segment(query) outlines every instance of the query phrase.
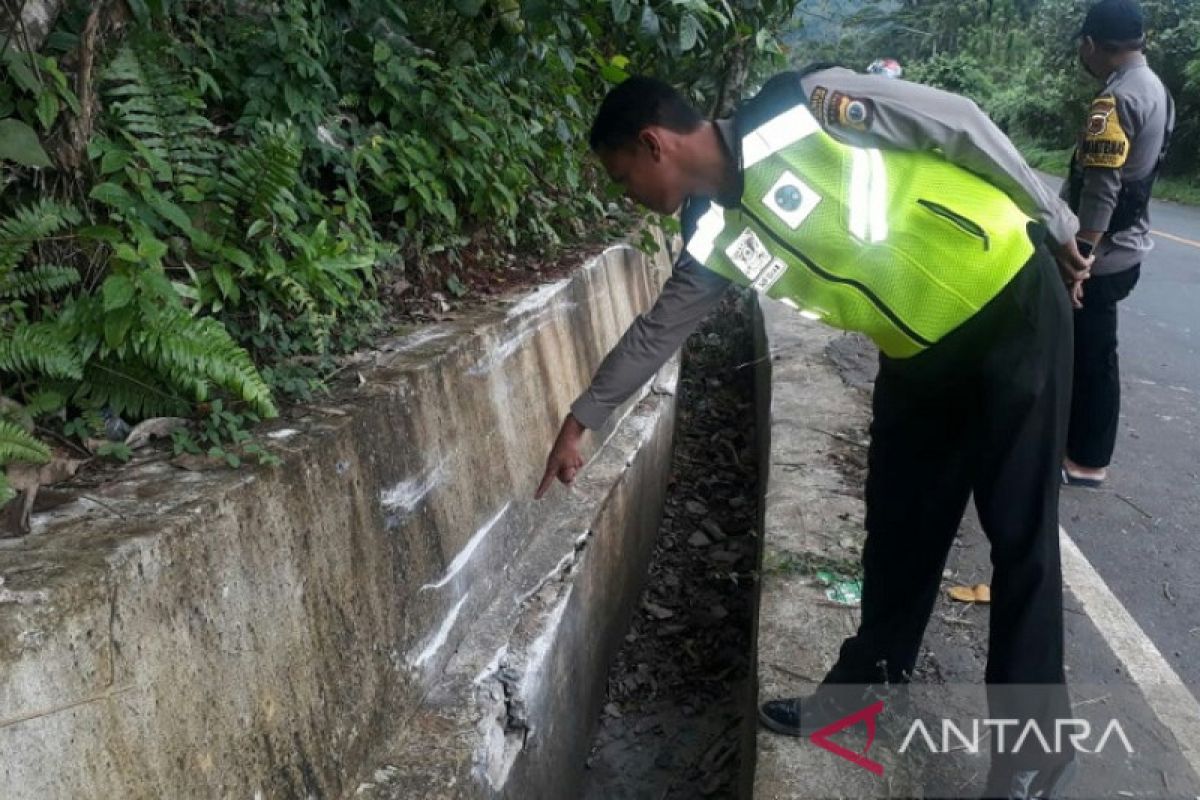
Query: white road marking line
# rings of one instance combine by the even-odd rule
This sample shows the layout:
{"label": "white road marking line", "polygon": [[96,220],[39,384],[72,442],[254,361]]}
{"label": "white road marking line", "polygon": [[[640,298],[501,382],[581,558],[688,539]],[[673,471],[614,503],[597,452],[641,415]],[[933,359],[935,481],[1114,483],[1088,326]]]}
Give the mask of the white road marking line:
{"label": "white road marking line", "polygon": [[1200,242],[1160,231],[1156,230],[1151,230],[1152,235],[1160,236],[1173,241],[1194,247],[1200,248]]}
{"label": "white road marking line", "polygon": [[1143,694],[1154,713],[1175,737],[1181,753],[1196,775],[1200,777],[1200,704],[1150,639],[1108,587],[1064,529],[1060,525],[1060,542],[1064,580]]}

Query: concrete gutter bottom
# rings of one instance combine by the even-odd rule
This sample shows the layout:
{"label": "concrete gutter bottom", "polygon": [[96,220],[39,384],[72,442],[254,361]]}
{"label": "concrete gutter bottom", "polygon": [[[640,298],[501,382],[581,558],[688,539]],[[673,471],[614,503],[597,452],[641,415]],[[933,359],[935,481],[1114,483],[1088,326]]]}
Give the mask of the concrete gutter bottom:
{"label": "concrete gutter bottom", "polygon": [[276,469],[184,473],[162,461],[146,460],[52,512],[35,515],[33,535],[0,543],[0,794],[5,800],[115,798],[570,797],[597,717],[607,669],[644,581],[666,482],[674,415],[674,364],[614,415],[609,428],[594,435],[590,464],[571,491],[558,488],[540,504],[531,500],[549,444],[568,405],[636,314],[648,309],[670,267],[665,254],[653,259],[623,245],[609,249],[571,276],[514,302],[383,344],[361,368],[358,389],[305,408],[266,434],[284,464]]}

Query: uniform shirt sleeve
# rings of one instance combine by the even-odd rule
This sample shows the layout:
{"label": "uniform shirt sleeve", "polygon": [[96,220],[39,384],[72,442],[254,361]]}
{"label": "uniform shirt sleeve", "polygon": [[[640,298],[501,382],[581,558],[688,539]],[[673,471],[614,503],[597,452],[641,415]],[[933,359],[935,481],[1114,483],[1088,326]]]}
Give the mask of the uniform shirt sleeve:
{"label": "uniform shirt sleeve", "polygon": [[1107,231],[1122,184],[1122,171],[1137,133],[1143,126],[1143,115],[1130,98],[1124,95],[1108,93],[1096,98],[1089,109],[1087,121],[1075,155],[1083,171],[1083,181],[1080,197],[1078,215],[1081,229],[1092,231]]}
{"label": "uniform shirt sleeve", "polygon": [[634,321],[602,362],[589,387],[572,403],[571,412],[586,428],[597,429],[603,426],[611,412],[647,381],[675,352],[703,318],[713,309],[730,284],[728,280],[704,268],[685,253],[679,259],[653,307]]}
{"label": "uniform shirt sleeve", "polygon": [[980,175],[1011,197],[1024,212],[1044,223],[1052,239],[1060,243],[1071,240],[1079,230],[1078,222],[1067,206],[1036,175],[1010,141],[974,102],[962,96],[920,84],[874,75],[862,75],[843,68],[833,68],[808,74],[802,82],[818,120],[833,134],[851,143],[911,150],[939,150],[951,162]]}

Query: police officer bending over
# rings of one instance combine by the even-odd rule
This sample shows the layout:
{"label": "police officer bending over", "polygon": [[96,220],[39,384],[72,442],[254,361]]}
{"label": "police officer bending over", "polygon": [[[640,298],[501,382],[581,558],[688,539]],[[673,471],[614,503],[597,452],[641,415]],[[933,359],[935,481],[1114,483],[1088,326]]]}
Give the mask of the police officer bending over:
{"label": "police officer bending over", "polygon": [[[705,121],[675,90],[654,79],[634,76],[608,93],[593,124],[590,143],[610,175],[635,200],[661,214],[683,209],[686,248],[653,308],[633,323],[572,407],[549,454],[538,497],[557,479],[570,484],[582,465],[578,444],[585,429],[602,427],[609,413],[660,368],[731,283],[749,285],[830,326],[867,333],[881,349],[871,428],[861,624],[814,696],[767,701],[759,714],[764,724],[782,734],[805,735],[855,709],[842,705],[845,687],[905,683],[911,675],[953,538],[971,492],[992,548],[993,574],[988,684],[1039,684],[1044,690],[998,708],[992,691],[992,717],[1037,720],[1043,731],[1070,714],[1064,678],[1062,602],[1057,503],[1070,388],[1071,310],[1054,255],[1071,281],[1086,275],[1089,264],[1076,249],[1077,220],[1028,168],[1010,142],[971,101],[933,88],[837,68],[779,74],[729,120]],[[1066,758],[994,758],[987,795],[1007,797],[1056,790],[1069,765]]]}
{"label": "police officer bending over", "polygon": [[1074,385],[1063,479],[1069,484],[1097,487],[1104,481],[1114,448],[1119,414],[1120,388],[1117,349],[1117,303],[1129,294],[1139,279],[1141,262],[1152,246],[1149,216],[1150,191],[1164,159],[1174,123],[1173,100],[1144,57],[1145,35],[1142,11],[1133,0],[1102,0],[1090,8],[1079,34],[1079,58],[1086,72],[1105,84],[1092,103],[1073,157],[1063,195],[1079,218],[1084,248],[1096,247],[1091,279],[1077,287],[1077,308],[1074,315]]}

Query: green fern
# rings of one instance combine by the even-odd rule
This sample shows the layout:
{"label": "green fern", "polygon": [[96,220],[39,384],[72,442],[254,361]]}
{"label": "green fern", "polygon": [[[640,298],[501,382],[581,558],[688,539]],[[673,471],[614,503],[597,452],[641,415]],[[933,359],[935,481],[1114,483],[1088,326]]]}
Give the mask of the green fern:
{"label": "green fern", "polygon": [[61,411],[65,401],[63,394],[53,390],[41,390],[32,395],[24,403],[22,411],[31,419],[36,419]]}
{"label": "green fern", "polygon": [[[135,362],[97,359],[87,365],[82,382],[73,399],[74,403],[86,409],[85,418],[96,409],[108,407],[115,414],[130,420],[159,416],[187,416],[191,410],[191,403],[165,388],[163,377],[149,366]],[[103,429],[103,420],[96,417],[99,429]],[[97,427],[89,422],[89,427]]]}
{"label": "green fern", "polygon": [[38,418],[60,411],[65,403],[63,395],[55,391],[47,390],[37,392],[23,403],[17,403],[9,398],[5,398],[9,403],[3,414],[26,430],[33,430]]}
{"label": "green fern", "polygon": [[194,318],[181,308],[169,307],[158,311],[154,317],[146,319],[141,329],[131,333],[133,348],[147,364],[171,378],[176,384],[189,388],[197,400],[208,399],[205,382],[209,381],[247,403],[262,417],[277,416],[270,389],[259,373],[247,352],[232,339],[226,329],[213,318]]}
{"label": "green fern", "polygon": [[220,205],[215,225],[217,238],[225,238],[240,220],[247,220],[251,223],[280,221],[294,225],[298,219],[295,210],[297,202],[291,191],[299,182],[299,169],[303,151],[290,131],[263,136],[247,147],[233,148],[222,166],[222,176],[216,194]]}
{"label": "green fern", "polygon": [[50,323],[38,322],[18,325],[0,337],[0,373],[39,374],[56,378],[80,379],[82,375],[82,360],[77,350],[64,340],[62,332]]}
{"label": "green fern", "polygon": [[176,65],[172,56],[156,38],[140,35],[122,46],[104,73],[109,110],[116,119],[118,129],[159,182],[183,185],[211,175],[216,153],[213,143],[215,131],[211,123],[200,113],[204,104],[192,81]]}
{"label": "green fern", "polygon": [[10,272],[16,268],[29,250],[39,240],[57,233],[68,225],[77,225],[80,221],[80,212],[69,206],[47,198],[15,209],[10,216],[0,221],[0,281],[6,280]]}
{"label": "green fern", "polygon": [[38,464],[48,462],[51,454],[49,447],[35,438],[15,423],[4,419],[0,419],[0,465],[16,461],[27,462]]}
{"label": "green fern", "polygon": [[0,299],[29,297],[40,294],[51,294],[78,284],[80,280],[79,272],[75,268],[56,265],[43,264],[34,266],[24,271],[13,272],[0,278]]}

